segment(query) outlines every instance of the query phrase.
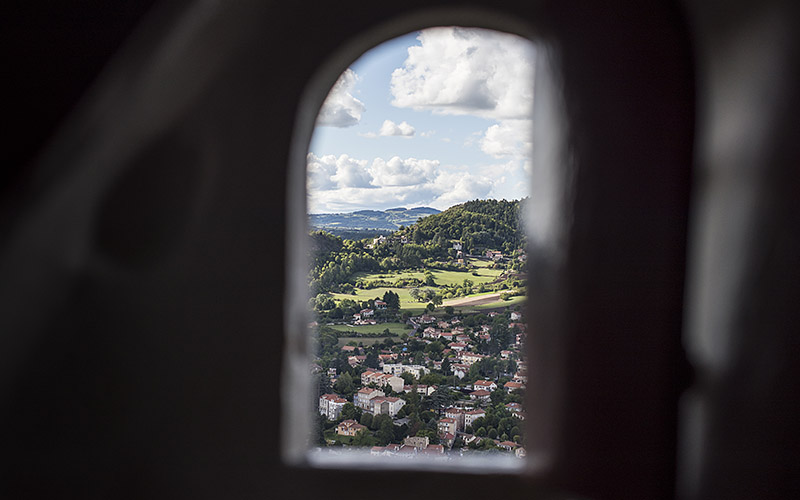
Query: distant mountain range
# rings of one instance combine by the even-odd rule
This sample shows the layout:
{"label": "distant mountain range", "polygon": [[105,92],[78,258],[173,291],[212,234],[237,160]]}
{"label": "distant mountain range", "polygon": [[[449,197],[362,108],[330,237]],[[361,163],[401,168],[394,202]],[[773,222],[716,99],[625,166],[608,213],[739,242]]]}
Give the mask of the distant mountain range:
{"label": "distant mountain range", "polygon": [[430,207],[402,208],[387,209],[383,211],[375,210],[363,210],[350,213],[322,214],[309,214],[309,225],[315,229],[323,229],[330,232],[375,230],[384,231],[395,231],[401,226],[407,226],[413,224],[419,219],[426,216],[440,213],[439,210]]}

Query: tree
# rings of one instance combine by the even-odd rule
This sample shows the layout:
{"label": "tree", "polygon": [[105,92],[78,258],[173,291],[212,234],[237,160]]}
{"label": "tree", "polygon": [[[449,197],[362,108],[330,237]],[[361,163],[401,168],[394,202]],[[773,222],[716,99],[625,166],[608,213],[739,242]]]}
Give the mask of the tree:
{"label": "tree", "polygon": [[362,412],[361,408],[357,407],[352,403],[348,401],[342,408],[341,416],[343,420],[353,419],[354,420],[359,420],[361,416]]}
{"label": "tree", "polygon": [[413,288],[409,291],[410,297],[416,301],[420,301],[420,290],[417,288]]}
{"label": "tree", "polygon": [[334,385],[334,389],[340,394],[346,394],[354,392],[354,385],[352,377],[348,372],[343,372],[338,378]]}
{"label": "tree", "polygon": [[433,312],[435,310],[435,306],[433,302],[429,302],[426,307],[426,308],[429,312]]}
{"label": "tree", "polygon": [[391,290],[387,290],[383,296],[383,301],[387,303],[387,307],[390,309],[399,309],[400,306],[399,295]]}
{"label": "tree", "polygon": [[387,444],[394,438],[394,433],[393,424],[391,418],[382,421],[379,429],[377,433],[377,437],[379,441],[381,446],[385,446]]}
{"label": "tree", "polygon": [[361,425],[363,425],[369,428],[371,428],[373,419],[373,415],[372,414],[367,412],[363,412],[359,421]]}
{"label": "tree", "polygon": [[483,427],[479,427],[475,433],[475,435],[479,437],[483,437],[486,436],[487,432],[485,428]]}
{"label": "tree", "polygon": [[375,443],[375,439],[371,435],[366,429],[360,429],[357,433],[353,438],[351,442],[352,446],[367,447],[372,447]]}
{"label": "tree", "polygon": [[491,439],[496,439],[498,435],[498,433],[496,429],[494,428],[490,428],[487,434],[487,437]]}
{"label": "tree", "polygon": [[378,355],[375,349],[371,349],[367,352],[364,364],[370,368],[377,369],[379,365]]}
{"label": "tree", "polygon": [[433,275],[430,271],[426,271],[424,275],[425,281],[425,285],[430,286],[436,286],[436,283]]}
{"label": "tree", "polygon": [[450,316],[452,316],[454,312],[454,310],[453,306],[446,306],[445,309],[445,313]]}

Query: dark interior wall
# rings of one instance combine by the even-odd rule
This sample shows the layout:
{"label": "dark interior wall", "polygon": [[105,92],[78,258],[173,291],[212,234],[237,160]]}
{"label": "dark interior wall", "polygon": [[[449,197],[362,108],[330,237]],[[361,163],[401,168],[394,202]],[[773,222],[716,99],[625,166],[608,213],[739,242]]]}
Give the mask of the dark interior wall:
{"label": "dark interior wall", "polygon": [[796,2],[686,2],[692,21],[698,72],[698,147],[696,152],[691,255],[685,344],[698,371],[696,383],[684,400],[681,488],[687,498],[786,498],[800,495],[798,415],[800,411],[800,310],[797,306],[800,295],[800,130],[798,123],[800,76],[800,5]]}
{"label": "dark interior wall", "polygon": [[[110,12],[92,3],[81,4],[77,32],[58,32],[68,40],[83,40],[84,26],[125,26],[93,40],[94,65],[77,65],[86,52],[58,48],[36,51],[37,69],[14,75],[18,88],[29,81],[47,97],[41,121],[17,129],[16,172],[5,190],[0,267],[0,396],[5,459],[1,486],[13,497],[137,498],[142,497],[233,498],[350,498],[355,483],[393,499],[420,496],[496,497],[499,483],[507,497],[532,498],[546,495],[527,478],[463,477],[426,473],[311,472],[282,466],[279,453],[281,368],[288,159],[297,102],[317,67],[353,36],[420,6],[484,6],[484,2],[413,1],[401,7],[358,1],[319,4],[312,16],[304,4],[257,2],[183,3],[160,6],[91,90],[86,90],[105,54],[112,54],[146,9]],[[550,45],[563,69],[575,165],[575,206],[567,273],[562,276],[569,313],[564,322],[564,382],[571,395],[563,401],[555,484],[603,498],[668,498],[673,496],[678,391],[681,377],[679,337],[693,127],[694,67],[702,77],[724,51],[700,35],[711,32],[736,39],[736,31],[711,15],[717,6],[688,11],[692,33],[687,35],[680,8],[669,2],[517,2],[502,2],[505,14],[530,22]],[[773,261],[775,277],[756,283],[761,295],[785,298],[793,289],[779,270],[793,258],[786,245]],[[796,243],[789,184],[780,184],[775,232]],[[769,143],[775,171],[784,175],[798,155],[784,140]],[[59,95],[57,83],[41,79],[42,69],[61,67],[77,72],[63,76],[80,90]],[[736,433],[723,427],[710,443],[719,458]],[[24,41],[13,54],[23,62],[36,42],[33,30],[17,35]],[[782,87],[788,108],[777,122],[785,126],[798,103],[791,87]],[[789,386],[773,376],[760,388],[775,388],[783,401],[791,401]],[[719,402],[718,413],[732,410],[741,394],[729,383],[730,394]],[[785,476],[769,476],[775,493],[785,492],[791,483]],[[48,26],[28,9],[17,25]],[[720,479],[708,480],[699,498],[712,498]],[[772,339],[790,343],[787,326],[776,325]],[[756,412],[741,421],[746,430],[761,423]],[[700,78],[702,100],[718,92]],[[773,449],[776,434],[767,432],[763,457]],[[68,120],[61,119],[82,95],[85,101]],[[709,478],[740,470],[722,465]],[[765,306],[751,310],[757,319],[772,312]],[[789,405],[782,415],[798,415]],[[39,116],[16,110],[17,117]],[[793,458],[784,448],[780,460]]]}

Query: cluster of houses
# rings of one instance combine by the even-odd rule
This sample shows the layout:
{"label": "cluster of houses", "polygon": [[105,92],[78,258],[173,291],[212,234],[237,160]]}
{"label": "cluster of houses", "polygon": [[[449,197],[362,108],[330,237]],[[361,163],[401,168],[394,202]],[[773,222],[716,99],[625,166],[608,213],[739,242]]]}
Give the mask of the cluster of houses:
{"label": "cluster of houses", "polygon": [[[512,379],[500,385],[494,380],[478,380],[460,387],[469,396],[443,412],[437,422],[439,445],[430,445],[427,437],[415,436],[406,438],[403,443],[371,448],[372,455],[416,456],[421,454],[440,455],[453,446],[458,437],[466,444],[482,439],[467,432],[478,418],[487,417],[483,407],[492,399],[492,392],[500,390],[510,393],[526,388],[527,368],[520,355],[525,338],[526,329],[520,313],[512,312],[509,325],[518,332],[511,345],[499,353],[499,359],[515,360],[516,372],[504,376]],[[353,404],[363,411],[376,415],[387,415],[395,419],[406,402],[402,397],[387,396],[387,392],[400,393],[416,390],[424,397],[433,393],[437,387],[420,384],[407,385],[402,376],[408,372],[418,379],[431,372],[431,368],[442,369],[442,362],[425,357],[424,364],[409,364],[410,357],[400,348],[383,350],[379,356],[379,369],[368,369],[360,375],[361,388],[353,396]],[[456,317],[445,322],[427,314],[412,319],[415,324],[424,326],[419,340],[426,343],[442,340],[445,347],[443,354],[450,362],[450,372],[455,378],[462,379],[467,376],[472,365],[488,356],[477,352],[476,341],[491,340],[490,328],[486,325],[472,328],[471,335]],[[341,418],[342,409],[348,401],[336,394],[325,394],[319,398],[319,412],[331,421]],[[337,424],[335,431],[340,436],[354,436],[366,427],[349,418]],[[365,357],[359,347],[343,345],[342,350],[350,354],[348,360],[352,366],[362,363]],[[525,450],[519,444],[509,441],[495,441],[495,445],[524,457]],[[521,403],[507,403],[505,408],[521,421],[525,415]],[[335,378],[335,371],[329,375]]]}

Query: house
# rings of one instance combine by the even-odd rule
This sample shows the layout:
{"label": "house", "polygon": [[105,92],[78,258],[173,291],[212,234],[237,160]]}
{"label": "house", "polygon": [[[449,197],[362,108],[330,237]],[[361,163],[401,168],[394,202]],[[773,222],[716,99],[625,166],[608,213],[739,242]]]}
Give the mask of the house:
{"label": "house", "polygon": [[361,380],[362,386],[366,386],[370,384],[374,384],[379,387],[382,387],[388,384],[394,392],[399,392],[403,390],[404,382],[402,378],[388,374],[376,372],[371,370],[368,370],[361,374]]}
{"label": "house", "polygon": [[510,319],[512,322],[520,320],[522,316],[521,313],[517,312],[518,311],[514,311],[510,313]]}
{"label": "house", "polygon": [[387,307],[387,303],[381,300],[376,299],[374,302],[375,308],[381,310],[386,309]]}
{"label": "house", "polygon": [[453,244],[452,248],[455,250],[459,251],[463,249],[462,244],[460,241],[454,241]]}
{"label": "house", "polygon": [[445,417],[440,419],[437,425],[438,431],[440,436],[443,436],[448,433],[455,435],[457,428],[457,422],[454,418]]}
{"label": "house", "polygon": [[452,342],[449,346],[449,348],[453,350],[458,352],[462,352],[466,350],[467,346],[466,344],[458,342]]}
{"label": "house", "polygon": [[481,401],[488,401],[491,395],[491,391],[480,389],[474,391],[470,393],[470,399]]}
{"label": "house", "polygon": [[[421,384],[416,386],[416,392],[427,397],[429,395],[436,391],[436,386],[430,385]],[[414,386],[412,385],[405,385],[402,392],[408,393],[412,391]]]}
{"label": "house", "polygon": [[493,391],[497,388],[497,384],[494,382],[486,380],[478,380],[473,383],[473,388],[476,390],[482,389],[488,391]]}
{"label": "house", "polygon": [[350,353],[355,352],[358,348],[355,346],[348,345],[344,345],[341,349],[342,351]]}
{"label": "house", "polygon": [[444,455],[444,446],[440,444],[433,444],[426,447],[422,449],[418,450],[418,453],[425,455]]}
{"label": "house", "polygon": [[451,364],[451,372],[460,379],[464,378],[469,371],[470,366],[466,364],[459,364],[453,363],[455,364]]}
{"label": "house", "polygon": [[346,436],[355,436],[359,431],[367,429],[367,427],[358,423],[355,420],[349,419],[343,421],[337,425],[336,430],[336,434]]}
{"label": "house", "polygon": [[511,358],[514,354],[514,352],[509,350],[502,350],[500,353],[502,359],[507,359]]}
{"label": "house", "polygon": [[374,310],[369,308],[365,308],[367,309],[362,309],[360,312],[361,318],[365,318],[370,317],[374,315]]}
{"label": "house", "polygon": [[511,412],[512,415],[521,420],[525,420],[525,417],[522,405],[518,403],[509,403],[504,406]]}
{"label": "house", "polygon": [[455,434],[447,433],[440,438],[440,440],[443,444],[449,448],[452,448],[453,445],[455,440]]}
{"label": "house", "polygon": [[341,413],[343,407],[348,401],[335,394],[324,394],[319,399],[319,405],[318,409],[320,414],[325,415],[328,420],[336,420]]}
{"label": "house", "polygon": [[379,354],[378,356],[379,362],[384,363],[388,361],[396,360],[398,356],[397,353],[392,353],[390,354]]}
{"label": "house", "polygon": [[440,337],[444,340],[448,341],[452,341],[456,334],[452,332],[444,332],[440,334]]}
{"label": "house", "polygon": [[431,371],[429,369],[421,365],[388,364],[384,364],[383,368],[383,372],[387,374],[392,374],[396,376],[402,375],[404,373],[412,373],[416,378],[420,378]]}
{"label": "house", "polygon": [[427,324],[435,322],[435,317],[427,314],[423,314],[420,318],[420,321],[425,324]]}
{"label": "house", "polygon": [[465,428],[472,425],[476,419],[480,418],[485,418],[486,415],[484,410],[476,409],[465,412],[464,416],[465,420]]}
{"label": "house", "polygon": [[365,410],[371,410],[372,406],[371,401],[373,398],[386,396],[384,392],[378,389],[366,387],[361,389],[354,394],[354,403],[356,406]]}
{"label": "house", "polygon": [[404,446],[409,446],[418,449],[423,449],[429,446],[429,438],[426,436],[409,436],[405,438],[403,442]]}
{"label": "house", "polygon": [[504,441],[497,443],[497,446],[507,451],[511,451],[515,450],[520,447],[520,445],[516,443],[509,441]]}
{"label": "house", "polygon": [[432,327],[428,327],[424,329],[422,334],[424,339],[425,338],[433,338],[435,339],[440,337],[440,333],[436,328]]}
{"label": "house", "polygon": [[351,367],[355,367],[357,365],[362,363],[366,360],[366,356],[364,355],[357,355],[355,356],[349,356],[348,359],[348,363]]}
{"label": "house", "polygon": [[456,424],[456,431],[463,431],[465,424],[465,410],[458,408],[452,407],[447,409],[446,409],[444,413],[446,417],[454,420]]}
{"label": "house", "polygon": [[504,384],[504,389],[509,393],[515,390],[519,390],[525,387],[522,383],[513,381],[508,382]]}
{"label": "house", "polygon": [[370,400],[372,406],[371,410],[374,415],[383,414],[387,414],[393,418],[405,404],[405,401],[396,397],[387,397],[376,397]]}
{"label": "house", "polygon": [[481,354],[464,352],[462,353],[460,358],[463,364],[471,365],[478,361],[482,360],[485,356]]}

